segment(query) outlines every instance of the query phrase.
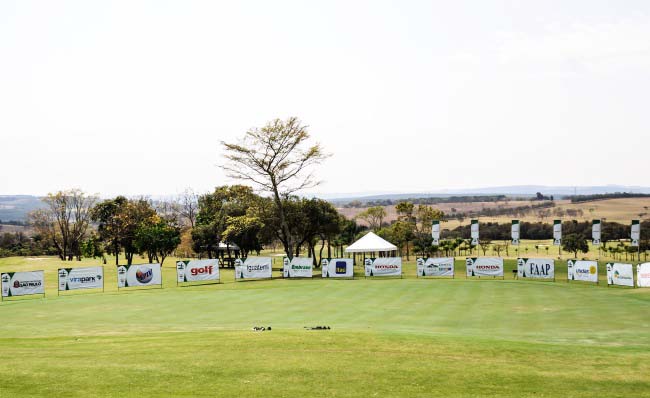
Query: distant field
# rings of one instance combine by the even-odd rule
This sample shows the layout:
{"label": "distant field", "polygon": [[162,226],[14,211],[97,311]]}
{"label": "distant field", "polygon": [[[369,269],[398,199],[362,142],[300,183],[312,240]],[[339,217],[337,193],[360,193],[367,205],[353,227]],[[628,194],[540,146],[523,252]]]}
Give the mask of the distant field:
{"label": "distant field", "polygon": [[[56,268],[100,263],[96,259],[64,264],[54,258],[0,258],[0,271],[45,269],[48,287],[46,298],[24,299],[0,303],[0,381],[0,397],[64,396],[69,397],[214,396],[279,397],[329,396],[340,397],[453,397],[476,396],[515,397],[650,397],[650,289],[625,289],[565,282],[566,266],[558,263],[558,282],[525,282],[512,280],[513,259],[506,262],[506,280],[465,280],[463,260],[458,261],[456,280],[415,279],[413,260],[405,265],[407,278],[386,280],[280,280],[234,283],[232,270],[222,270],[224,284],[178,288],[174,282],[174,261],[166,261],[163,289],[116,292],[114,266],[106,265],[107,292],[56,297]],[[331,331],[305,331],[303,326],[330,325]],[[254,325],[273,326],[270,332],[251,332]]]}
{"label": "distant field", "polygon": [[[583,210],[583,215],[577,219],[581,221],[604,217],[608,221],[615,221],[628,224],[633,219],[650,219],[650,198],[631,198],[629,199],[612,199],[581,203],[571,203],[567,200],[559,200],[555,201],[557,207],[564,210],[568,209]],[[455,208],[459,212],[464,212],[486,208],[502,207],[507,208],[530,205],[531,201],[510,201],[506,202],[447,203],[432,206],[441,210],[447,214],[451,214],[451,208]],[[339,212],[348,218],[354,217],[367,208],[338,208]],[[499,217],[480,217],[481,222],[491,222],[508,223],[512,220],[513,216],[501,216]],[[554,215],[542,220],[535,213],[524,217],[519,217],[522,221],[537,222],[552,222]],[[394,206],[386,206],[387,216],[385,222],[393,221],[398,218]],[[457,220],[450,220],[443,225],[444,228],[452,229],[462,224]],[[571,220],[570,216],[564,216],[563,220]],[[469,219],[463,221],[463,224],[469,224]],[[362,224],[363,220],[357,220]],[[645,213],[642,217],[638,215]]]}

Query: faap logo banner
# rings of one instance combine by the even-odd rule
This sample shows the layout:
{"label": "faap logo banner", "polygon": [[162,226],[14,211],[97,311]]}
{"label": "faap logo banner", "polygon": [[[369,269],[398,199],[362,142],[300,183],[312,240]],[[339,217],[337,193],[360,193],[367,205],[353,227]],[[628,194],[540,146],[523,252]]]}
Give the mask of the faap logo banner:
{"label": "faap logo banner", "polygon": [[628,263],[606,263],[607,277],[607,281],[608,285],[616,285],[634,287],[633,265]]}
{"label": "faap logo banner", "polygon": [[568,276],[568,280],[584,281],[589,282],[598,283],[598,269],[596,261],[576,260],[568,260],[567,264]]}
{"label": "faap logo banner", "polygon": [[517,268],[518,278],[548,279],[554,279],[554,259],[538,258],[518,258],[517,263]]}
{"label": "faap logo banner", "polygon": [[379,258],[366,258],[364,262],[365,272],[365,277],[384,276],[397,276],[401,277],[402,273],[402,261],[401,257],[381,257]]}
{"label": "faap logo banner", "polygon": [[417,258],[416,263],[416,268],[417,276],[421,277],[434,276],[454,276],[454,257],[449,258]]}
{"label": "faap logo banner", "polygon": [[0,276],[3,297],[20,296],[38,294],[44,294],[44,271],[30,271],[28,272],[24,272],[2,273]]}
{"label": "faap logo banner", "polygon": [[118,278],[118,288],[141,286],[162,285],[161,265],[157,263],[151,264],[144,264],[126,265],[118,266],[117,270]]}
{"label": "faap logo banner", "polygon": [[294,257],[290,260],[286,256],[283,260],[283,276],[286,278],[311,278],[313,275],[313,258],[309,257]]}
{"label": "faap logo banner", "polygon": [[334,258],[332,259],[323,259],[321,263],[322,271],[322,278],[351,278],[354,276],[353,269],[353,260],[348,258]]}
{"label": "faap logo banner", "polygon": [[272,257],[248,257],[243,262],[240,258],[235,260],[235,280],[249,279],[272,278]]}
{"label": "faap logo banner", "polygon": [[177,280],[179,283],[201,281],[219,280],[220,278],[219,264],[218,259],[205,259],[201,260],[190,260],[178,261],[176,265],[177,273]]}
{"label": "faap logo banner", "polygon": [[645,263],[639,264],[637,266],[637,287],[650,287],[650,261]]}
{"label": "faap logo banner", "polygon": [[101,266],[99,267],[69,268],[58,269],[58,290],[60,291],[86,289],[99,289],[104,287],[104,270]]}
{"label": "faap logo banner", "polygon": [[466,266],[467,276],[482,276],[503,277],[503,258],[496,258],[483,257],[479,258],[466,258]]}

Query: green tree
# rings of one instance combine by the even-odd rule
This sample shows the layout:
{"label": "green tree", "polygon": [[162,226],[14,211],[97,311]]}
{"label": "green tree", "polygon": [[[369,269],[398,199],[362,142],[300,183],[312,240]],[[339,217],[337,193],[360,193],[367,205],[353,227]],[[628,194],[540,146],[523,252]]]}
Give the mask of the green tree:
{"label": "green tree", "polygon": [[375,207],[370,207],[356,215],[356,218],[363,220],[367,223],[370,229],[375,231],[382,227],[384,218],[386,217],[386,211],[384,207],[380,206],[373,206]]}
{"label": "green tree", "polygon": [[574,258],[578,258],[577,257],[578,252],[588,253],[589,249],[588,245],[587,240],[583,234],[568,234],[563,237],[562,244],[562,250],[569,252],[574,253]]}
{"label": "green tree", "polygon": [[166,258],[177,248],[180,243],[180,227],[156,215],[156,216],[142,222],[136,229],[135,234],[134,244],[139,253],[146,253],[150,263],[159,262],[162,266]]}

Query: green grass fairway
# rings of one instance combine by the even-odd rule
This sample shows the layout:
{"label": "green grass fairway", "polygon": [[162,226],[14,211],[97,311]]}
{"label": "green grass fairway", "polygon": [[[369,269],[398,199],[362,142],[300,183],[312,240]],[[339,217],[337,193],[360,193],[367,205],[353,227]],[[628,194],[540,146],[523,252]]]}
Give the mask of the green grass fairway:
{"label": "green grass fairway", "polygon": [[[181,288],[175,287],[173,261],[166,262],[164,271],[165,289],[116,292],[114,267],[106,266],[107,292],[56,297],[56,268],[62,264],[55,259],[39,260],[0,259],[0,271],[46,269],[48,288],[46,298],[17,299],[0,303],[0,397],[198,397],[469,397],[650,397],[650,289],[625,289],[564,282],[566,271],[556,270],[558,282],[516,282],[509,273],[504,280],[440,280],[407,278],[384,280],[280,280],[233,283],[231,270],[224,270],[224,284]],[[303,326],[330,325],[331,331],[306,331]],[[270,332],[251,332],[254,325],[274,327]],[[93,259],[65,266],[97,264]],[[415,266],[408,262],[407,273]]]}

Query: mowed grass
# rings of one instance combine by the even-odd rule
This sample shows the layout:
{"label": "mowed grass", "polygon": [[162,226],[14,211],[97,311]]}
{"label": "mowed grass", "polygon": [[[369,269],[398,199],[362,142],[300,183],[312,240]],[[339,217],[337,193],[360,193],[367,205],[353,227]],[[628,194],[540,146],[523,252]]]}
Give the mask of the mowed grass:
{"label": "mowed grass", "polygon": [[[43,396],[68,397],[214,396],[287,397],[324,396],[340,397],[531,396],[557,397],[650,396],[650,290],[616,288],[564,282],[566,268],[558,269],[558,282],[528,282],[512,280],[465,280],[463,262],[457,262],[457,280],[416,279],[412,275],[413,262],[406,264],[406,279],[375,280],[282,280],[232,283],[232,271],[222,269],[224,284],[189,287],[175,287],[173,261],[165,263],[165,288],[116,292],[114,266],[106,266],[106,292],[56,297],[56,270],[62,263],[54,259],[36,260],[0,258],[0,271],[46,269],[48,288],[46,298],[17,299],[0,304],[0,397]],[[303,326],[330,325],[331,331],[307,331]],[[254,326],[272,326],[272,331],[252,332]],[[99,262],[86,260],[65,266],[91,265]]]}

